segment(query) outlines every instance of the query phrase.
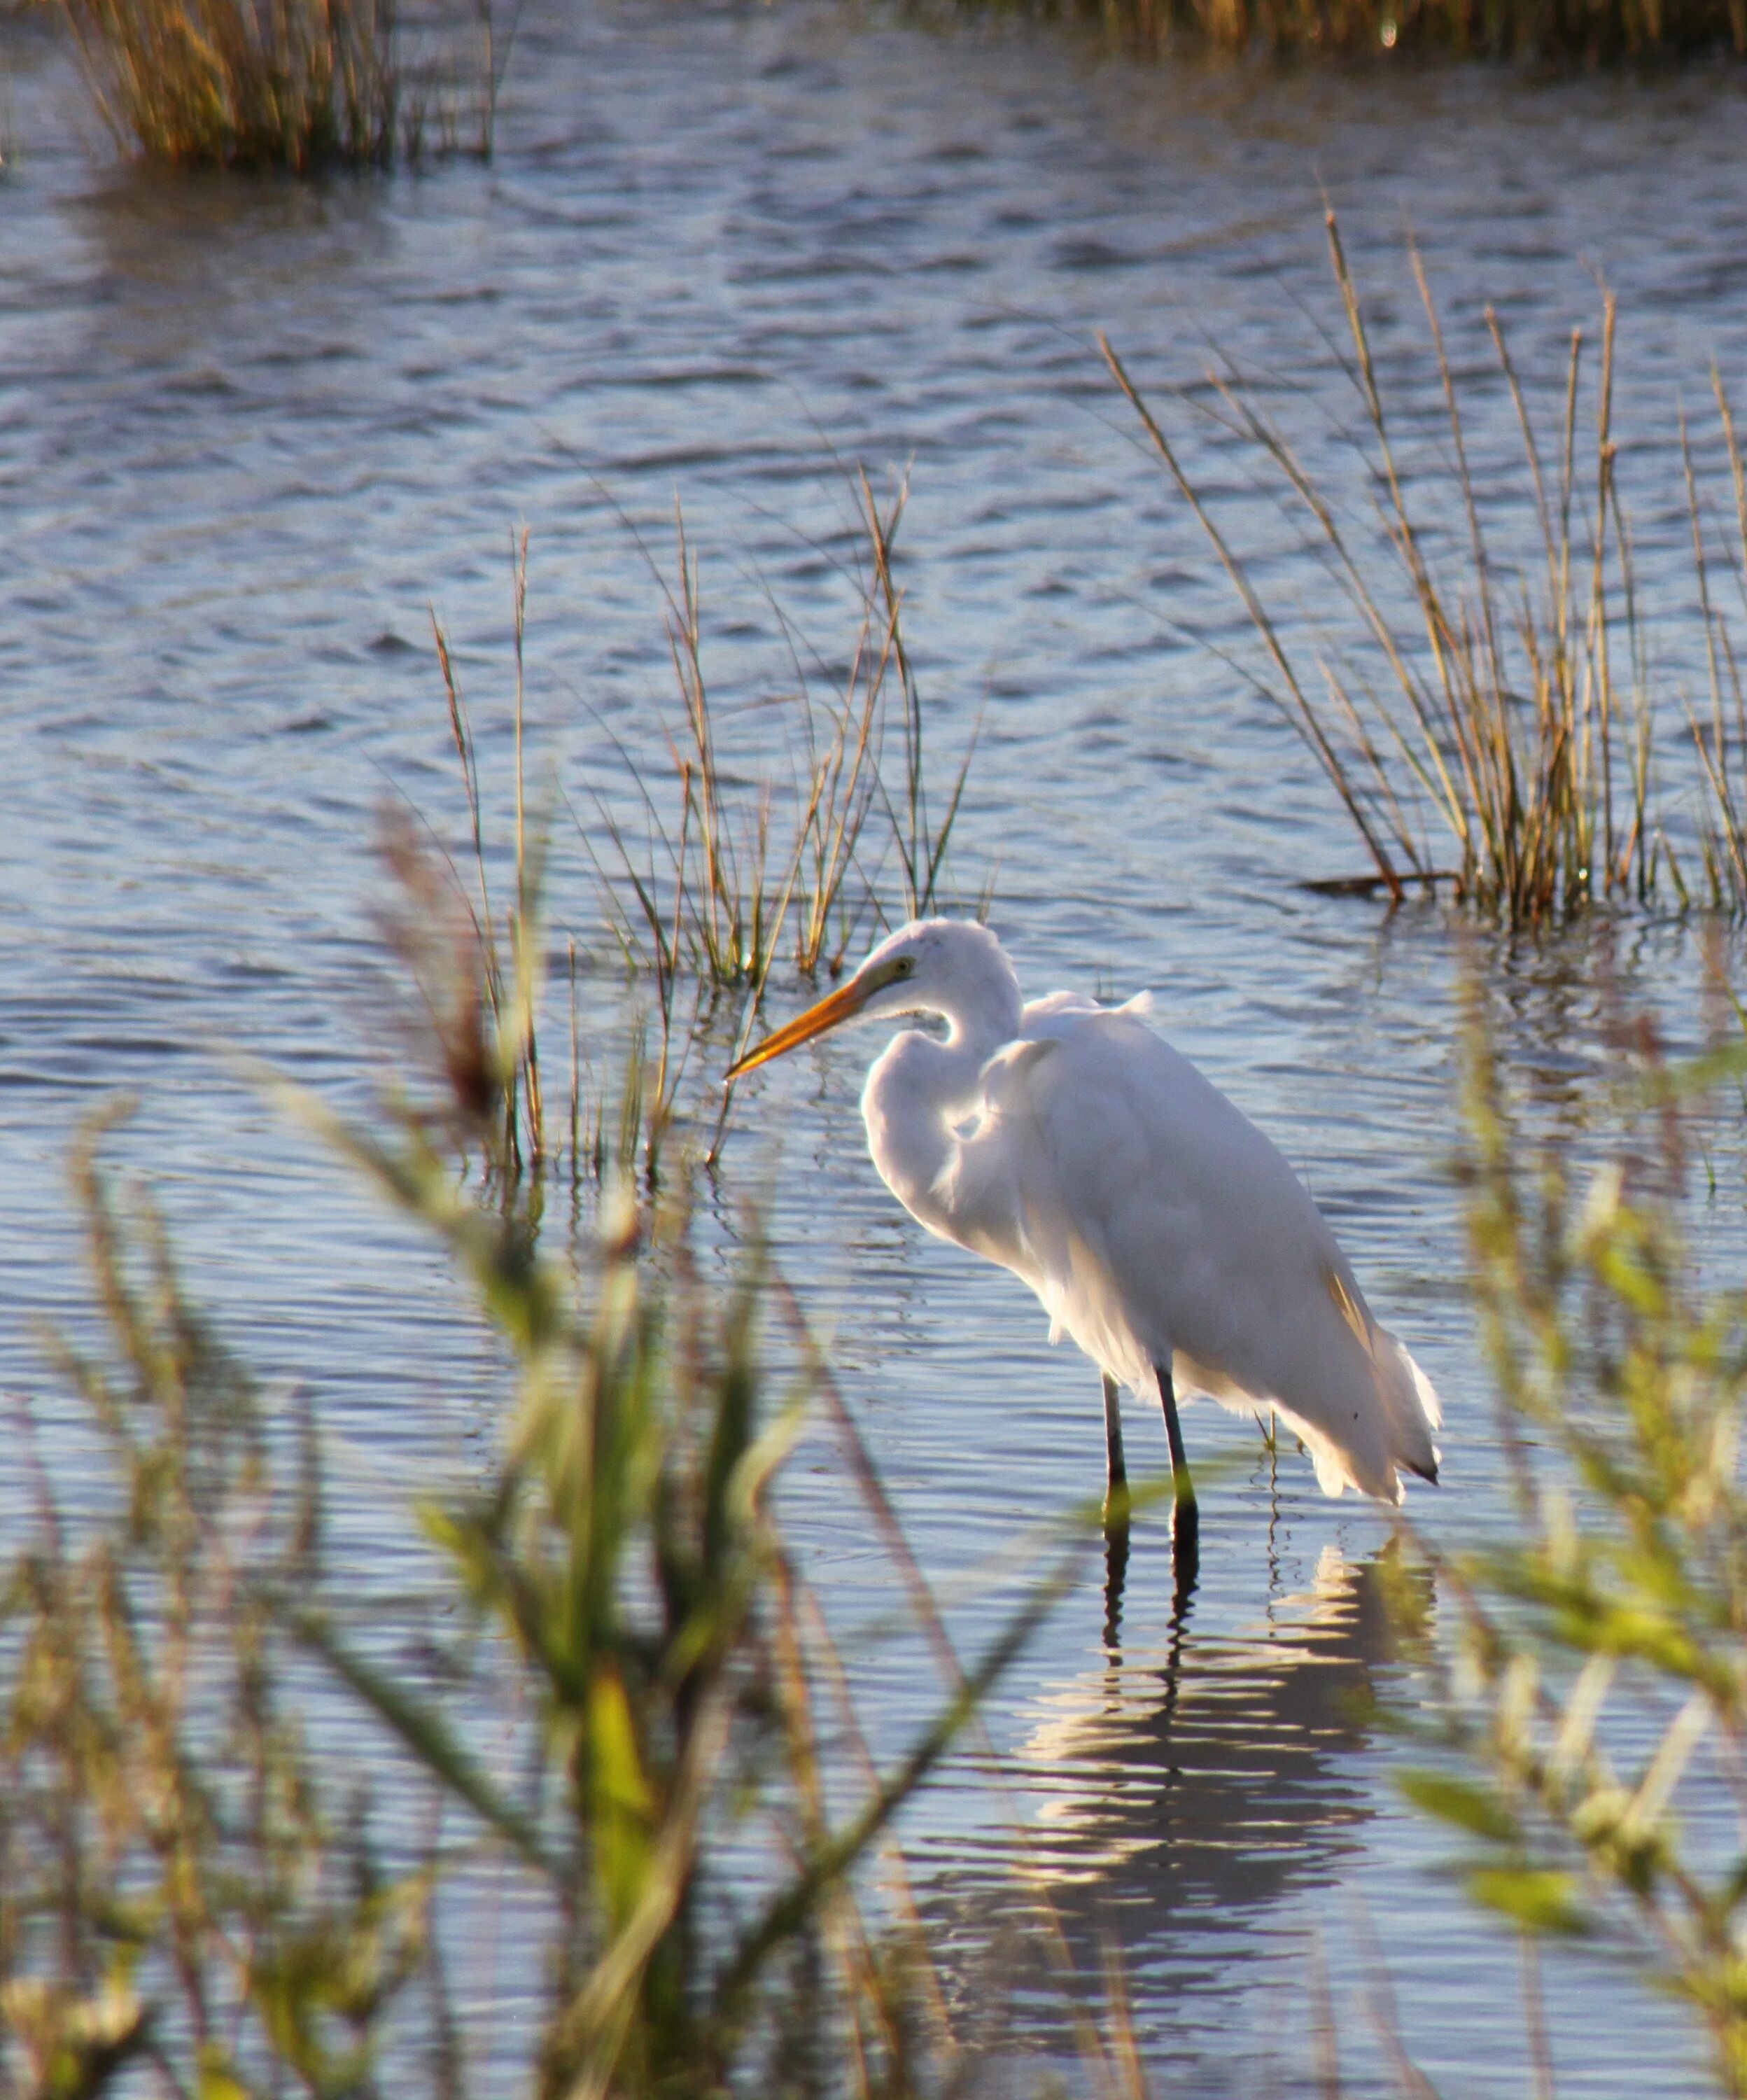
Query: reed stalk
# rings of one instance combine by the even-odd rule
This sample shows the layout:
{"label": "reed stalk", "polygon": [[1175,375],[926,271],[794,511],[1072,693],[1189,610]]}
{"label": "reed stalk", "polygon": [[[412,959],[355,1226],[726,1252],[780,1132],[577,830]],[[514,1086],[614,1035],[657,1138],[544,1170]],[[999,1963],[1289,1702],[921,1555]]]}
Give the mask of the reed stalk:
{"label": "reed stalk", "polygon": [[[529,837],[524,765],[525,658],[529,535],[525,527],[511,544],[514,615],[514,902],[502,911],[494,911],[487,866],[477,758],[470,718],[448,637],[433,616],[433,631],[468,816],[475,894],[466,903],[492,1039],[479,1050],[494,1068],[489,1089],[496,1109],[490,1152],[512,1176],[540,1162],[545,1152],[545,1121],[538,1048],[538,1012],[545,975],[540,903],[545,854],[543,827]],[[452,988],[437,1003],[454,1005],[453,985],[472,983],[472,971],[451,935],[441,935],[443,913],[438,913],[439,946],[427,955]],[[390,835],[388,855],[406,888],[407,849]],[[428,876],[417,882],[428,908],[433,887]],[[448,960],[459,954],[464,958],[457,971]],[[408,945],[397,935],[395,944],[405,955]]]}
{"label": "reed stalk", "polygon": [[[1704,624],[1708,679],[1708,713],[1688,708],[1688,724],[1707,796],[1699,827],[1700,857],[1710,905],[1739,913],[1747,903],[1747,708],[1739,655],[1726,600],[1735,600],[1737,619],[1747,614],[1747,474],[1730,402],[1718,368],[1712,367],[1712,389],[1727,473],[1727,496],[1720,510],[1709,503],[1683,413],[1681,439],[1700,610]],[[1714,586],[1714,571],[1720,568],[1726,580],[1723,598]]]}
{"label": "reed stalk", "polygon": [[883,516],[865,472],[859,482],[881,630],[880,690],[886,676],[895,671],[901,699],[902,774],[895,800],[880,773],[880,792],[899,858],[907,919],[928,917],[938,906],[942,868],[960,810],[977,739],[974,730],[938,816],[930,812],[924,747],[924,715],[920,688],[903,637],[902,621],[902,594],[893,577],[893,550],[908,494],[907,481],[902,485]]}

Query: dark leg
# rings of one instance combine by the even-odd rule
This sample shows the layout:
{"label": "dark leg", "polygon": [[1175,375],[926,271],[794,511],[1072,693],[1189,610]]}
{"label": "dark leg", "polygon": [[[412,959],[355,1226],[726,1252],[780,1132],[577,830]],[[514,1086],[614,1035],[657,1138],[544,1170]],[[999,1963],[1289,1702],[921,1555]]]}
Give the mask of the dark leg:
{"label": "dark leg", "polygon": [[1104,1511],[1106,1530],[1117,1522],[1126,1527],[1127,1520],[1126,1468],[1119,1407],[1119,1392],[1116,1383],[1106,1373],[1102,1382],[1107,1456],[1107,1491]]}
{"label": "dark leg", "polygon": [[1196,1506],[1196,1498],[1186,1458],[1171,1370],[1167,1365],[1157,1365],[1155,1370],[1167,1428],[1172,1468],[1175,1497],[1180,1508],[1186,1504],[1192,1511]]}
{"label": "dark leg", "polygon": [[1167,1736],[1174,1727],[1180,1690],[1186,1630],[1190,1606],[1198,1583],[1198,1507],[1187,1465],[1171,1376],[1168,1366],[1155,1366],[1171,1449],[1175,1493],[1172,1516],[1173,1595],[1170,1621],[1170,1640],[1165,1673],[1166,1697],[1162,1714]]}
{"label": "dark leg", "polygon": [[1178,1610],[1185,1610],[1198,1576],[1198,1507],[1187,1462],[1171,1372],[1167,1365],[1156,1365],[1155,1370],[1165,1418],[1171,1459],[1175,1499],[1173,1518],[1173,1551],[1176,1566],[1176,1586]]}
{"label": "dark leg", "polygon": [[1102,1379],[1107,1457],[1107,1489],[1103,1512],[1106,1564],[1105,1644],[1112,1652],[1118,1647],[1121,1611],[1129,1549],[1130,1524],[1126,1470],[1119,1406],[1119,1391],[1114,1381],[1106,1374]]}

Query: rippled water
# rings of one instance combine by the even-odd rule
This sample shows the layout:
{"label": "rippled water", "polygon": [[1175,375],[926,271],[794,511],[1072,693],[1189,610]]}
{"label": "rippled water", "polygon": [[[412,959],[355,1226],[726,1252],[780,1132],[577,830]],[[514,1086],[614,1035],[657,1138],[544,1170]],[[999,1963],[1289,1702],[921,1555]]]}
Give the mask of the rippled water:
{"label": "rippled water", "polygon": [[[81,1115],[117,1088],[142,1106],[125,1145],[163,1181],[200,1289],[269,1375],[307,1383],[340,1444],[343,1548],[386,1585],[418,1564],[383,1510],[467,1462],[488,1427],[489,1355],[443,1275],[266,1110],[221,1053],[262,1054],[343,1101],[357,1098],[372,1052],[371,813],[386,791],[457,818],[427,608],[455,637],[500,814],[508,792],[509,537],[532,530],[529,714],[553,775],[577,805],[623,786],[602,725],[634,750],[655,748],[666,650],[655,589],[618,514],[661,531],[677,492],[704,551],[718,688],[730,702],[784,673],[770,595],[827,654],[846,646],[840,460],[911,474],[907,619],[943,750],[984,722],[962,859],[973,886],[998,862],[997,921],[1033,990],[1062,982],[1160,994],[1165,1025],[1271,1131],[1335,1220],[1379,1310],[1445,1392],[1445,1489],[1415,1506],[1433,1527],[1482,1526],[1502,1511],[1501,1479],[1461,1287],[1462,1234],[1445,1171],[1456,1141],[1458,929],[1295,888],[1361,864],[1295,739],[1208,647],[1242,639],[1207,549],[1133,443],[1090,339],[1104,327],[1145,376],[1193,377],[1214,341],[1278,377],[1281,399],[1319,457],[1350,407],[1317,321],[1330,316],[1317,216],[1324,186],[1378,311],[1387,360],[1412,340],[1410,226],[1446,302],[1458,360],[1471,359],[1489,298],[1510,318],[1525,368],[1555,370],[1565,329],[1594,313],[1593,271],[1620,290],[1627,481],[1648,592],[1672,599],[1686,529],[1667,451],[1678,397],[1747,347],[1747,167],[1733,80],[1151,70],[1028,30],[938,32],[847,11],[611,6],[525,15],[496,163],[355,186],[170,182],[116,170],[77,142],[80,103],[64,55],[38,27],[11,20],[11,170],[0,192],[0,1383],[43,1386],[29,1315],[77,1317],[81,1285],[61,1170]],[[1167,2090],[1296,2090],[1308,2079],[1307,1948],[1320,1935],[1348,2052],[1361,2080],[1385,2075],[1362,1999],[1386,1957],[1396,2018],[1428,2071],[1453,2093],[1520,2090],[1527,2073],[1515,1952],[1477,1926],[1427,1868],[1441,1843],[1399,1804],[1395,1750],[1343,1695],[1412,1696],[1408,1665],[1391,1656],[1376,1561],[1385,1530],[1203,1407],[1186,1424],[1208,1475],[1202,1585],[1174,1626],[1167,1549],[1143,1523],[1128,1574],[1118,1658],[1096,1565],[1002,1688],[990,1718],[1009,1789],[992,1791],[967,1758],[911,1820],[920,1895],[974,2009],[1018,1992],[1013,2045],[1071,2061],[1071,2036],[1025,1991],[1029,1914],[1011,1874],[1026,1862],[1049,1887],[1062,1931],[1091,1971],[1113,1929]],[[924,1240],[867,1166],[854,1113],[866,1045],[841,1041],[748,1095],[721,1202],[763,1189],[923,1562],[973,1649],[1004,1608],[972,1578],[1007,1544],[1096,1483],[1097,1385],[1011,1279]],[[1486,943],[1509,1048],[1540,1121],[1588,1142],[1611,1002],[1645,996],[1697,1029],[1697,942],[1676,924],[1622,922],[1515,951]],[[1555,1967],[1550,2012],[1562,2091],[1670,2092],[1692,2059],[1672,2015],[1602,1970]],[[847,1626],[893,1597],[878,1545],[827,1444],[810,1447],[790,1481],[797,1534]],[[857,1658],[894,1746],[937,1688],[924,1657],[872,1646]],[[1739,1262],[1740,1147],[1719,1133],[1719,1193],[1699,1220],[1718,1265]],[[561,824],[556,916],[598,946],[585,858]],[[1273,515],[1214,449],[1239,521]],[[15,1514],[24,1485],[0,1458],[0,1508]],[[1131,1445],[1162,1460],[1156,1427],[1131,1423]],[[1678,640],[1670,690],[1698,689]]]}

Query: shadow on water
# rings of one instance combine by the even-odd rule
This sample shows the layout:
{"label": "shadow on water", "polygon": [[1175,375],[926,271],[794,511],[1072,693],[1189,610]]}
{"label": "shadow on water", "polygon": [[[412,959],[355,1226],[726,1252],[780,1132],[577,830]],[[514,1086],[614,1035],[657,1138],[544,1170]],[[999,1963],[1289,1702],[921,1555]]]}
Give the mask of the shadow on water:
{"label": "shadow on water", "polygon": [[1110,1935],[1116,1935],[1137,2015],[1220,1959],[1268,1908],[1332,1881],[1376,1808],[1375,1795],[1352,1762],[1370,1743],[1379,1674],[1401,1655],[1401,1636],[1390,1591],[1422,1580],[1403,1569],[1393,1544],[1357,1563],[1326,1546],[1308,1590],[1274,1598],[1260,1627],[1235,1633],[1198,1633],[1181,1560],[1163,1635],[1126,1649],[1108,1646],[1103,1665],[1045,1693],[1008,1767],[1026,1834],[993,1842],[977,1869],[928,1907],[942,1943],[971,1950],[969,1965],[992,1961],[1008,1988],[973,1994],[1030,2005],[1017,2039],[1048,2049],[1070,2039],[1058,2004],[1025,1989],[1028,1973],[1062,1939],[1081,1978],[1101,1979]]}

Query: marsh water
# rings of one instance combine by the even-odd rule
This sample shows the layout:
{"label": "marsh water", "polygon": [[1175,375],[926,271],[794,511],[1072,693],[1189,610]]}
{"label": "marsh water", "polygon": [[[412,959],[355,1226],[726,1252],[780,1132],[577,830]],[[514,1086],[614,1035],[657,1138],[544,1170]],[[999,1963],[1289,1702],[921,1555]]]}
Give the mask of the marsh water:
{"label": "marsh water", "polygon": [[[1310,1180],[1380,1314],[1409,1341],[1446,1398],[1445,1485],[1414,1513],[1454,1537],[1505,1519],[1484,1368],[1461,1286],[1459,986],[1476,964],[1491,986],[1530,1124],[1583,1152],[1604,1140],[1611,1018],[1638,1002],[1696,1040],[1704,1025],[1701,942],[1679,920],[1609,914],[1550,936],[1468,940],[1442,907],[1307,893],[1364,865],[1308,752],[1227,660],[1244,628],[1193,521],[1168,495],[1093,346],[1102,327],[1148,381],[1193,380],[1215,346],[1270,376],[1299,443],[1342,458],[1354,405],[1326,330],[1321,195],[1337,205],[1388,355],[1420,355],[1404,237],[1411,232],[1442,298],[1458,364],[1479,360],[1487,301],[1507,319],[1525,372],[1555,385],[1566,330],[1620,297],[1621,421],[1645,590],[1679,598],[1686,528],[1671,448],[1679,404],[1747,369],[1747,124],[1732,76],[1546,82],[1485,72],[1388,75],[1140,65],[1051,31],[928,24],[845,8],[554,4],[529,0],[499,117],[496,156],[386,181],[165,181],[115,165],[64,51],[33,22],[4,25],[11,67],[7,174],[0,186],[0,1388],[38,1395],[45,1436],[72,1437],[33,1321],[89,1322],[64,1158],[81,1118],[117,1088],[139,1098],[117,1149],[148,1167],[197,1291],[260,1372],[317,1396],[337,1454],[336,1548],[365,1589],[418,1582],[409,1496],[465,1474],[493,1432],[500,1369],[439,1264],[272,1111],[237,1068],[237,1052],[361,1107],[382,1048],[373,813],[405,796],[458,840],[460,804],[429,628],[435,606],[454,640],[501,836],[510,800],[511,532],[532,530],[527,709],[532,779],[553,812],[552,921],[599,965],[584,1005],[607,1026],[621,1008],[571,812],[624,798],[621,752],[657,759],[672,706],[659,595],[629,525],[664,556],[676,496],[701,555],[710,666],[744,750],[769,755],[781,710],[752,704],[791,678],[776,607],[828,663],[853,627],[839,562],[851,510],[845,466],[909,478],[905,614],[933,736],[947,765],[980,720],[958,864],[968,893],[993,869],[995,923],[1031,988],[1152,986],[1162,1026],[1264,1124]],[[1388,2081],[1374,2014],[1386,1976],[1392,2018],[1440,2091],[1525,2090],[1529,2078],[1519,1956],[1432,1872],[1445,1846],[1404,1807],[1392,1784],[1404,1752],[1348,1696],[1412,1703],[1379,1595],[1387,1528],[1376,1513],[1320,1496],[1307,1462],[1199,1405],[1185,1422],[1206,1471],[1201,1577],[1185,1624],[1161,1518],[1134,1539],[1118,1641],[1096,1558],[1002,1684],[987,1715],[1004,1787],[967,1756],[915,1807],[904,1828],[918,1897],[974,2022],[983,2004],[1009,2008],[1003,2045],[1078,2073],[1071,2023],[1037,1981],[1023,1869],[1094,1977],[1118,1948],[1145,2054],[1163,2093],[1308,2090],[1319,1957],[1361,2089]],[[716,1186],[724,1238],[738,1205],[766,1198],[777,1257],[801,1284],[923,1565],[973,1653],[1011,1604],[1001,1555],[1092,1489],[1102,1461],[1096,1381],[1012,1279],[926,1238],[898,1213],[864,1158],[852,1036],[748,1089]],[[1598,1957],[1560,1959],[1544,1980],[1560,2089],[1599,2095],[1698,2089],[1695,2049],[1671,2010]],[[812,1575],[847,1629],[883,1617],[896,1595],[881,1542],[823,1435],[803,1447],[787,1485],[788,1518]],[[933,1707],[938,1681],[921,1645],[874,1637],[849,1651],[883,1750],[897,1749]],[[1714,1190],[1695,1200],[1695,1231],[1718,1274],[1747,1255],[1739,1134],[1716,1133]],[[1238,464],[1192,422],[1190,453],[1268,548],[1274,514]],[[1683,698],[1702,691],[1702,658],[1675,641],[1659,664],[1672,755]],[[1313,621],[1319,580],[1274,562],[1286,616]],[[29,1498],[15,1447],[0,1449],[0,1507],[15,1524]],[[1162,1463],[1162,1430],[1131,1413],[1136,1462]],[[1507,404],[1475,440],[1503,450]]]}

